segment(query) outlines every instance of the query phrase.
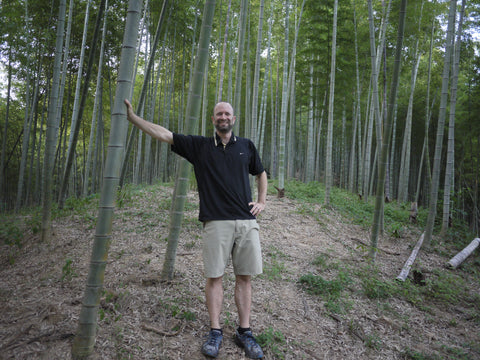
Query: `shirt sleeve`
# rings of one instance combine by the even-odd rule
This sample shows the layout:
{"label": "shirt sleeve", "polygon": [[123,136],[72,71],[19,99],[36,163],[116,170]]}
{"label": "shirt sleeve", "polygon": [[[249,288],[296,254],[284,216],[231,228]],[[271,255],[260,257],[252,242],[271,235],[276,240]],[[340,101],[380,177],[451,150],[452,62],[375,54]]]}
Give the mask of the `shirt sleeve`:
{"label": "shirt sleeve", "polygon": [[197,152],[195,150],[195,142],[193,136],[173,133],[173,143],[171,146],[171,150],[175,153],[183,157],[188,161],[192,163],[194,162],[194,156]]}
{"label": "shirt sleeve", "polygon": [[264,170],[264,168],[257,150],[254,144],[250,140],[249,146],[251,150],[251,155],[249,167],[249,173],[252,175],[257,175],[261,174]]}

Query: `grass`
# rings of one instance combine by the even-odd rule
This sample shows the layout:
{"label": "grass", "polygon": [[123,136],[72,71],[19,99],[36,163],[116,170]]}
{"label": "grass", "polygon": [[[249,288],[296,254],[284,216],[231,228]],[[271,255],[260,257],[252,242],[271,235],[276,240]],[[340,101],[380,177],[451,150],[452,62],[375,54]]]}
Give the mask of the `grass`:
{"label": "grass", "polygon": [[274,330],[271,326],[257,336],[256,337],[257,341],[264,351],[267,350],[272,354],[274,359],[285,359],[286,347],[286,339],[282,332]]}
{"label": "grass", "polygon": [[61,281],[68,281],[72,280],[73,277],[77,277],[78,276],[74,268],[73,264],[73,260],[69,258],[67,258],[63,267],[62,268],[62,272]]}
{"label": "grass", "polygon": [[325,302],[325,308],[333,313],[345,313],[351,308],[351,304],[346,298],[344,294],[352,282],[350,275],[344,271],[339,271],[337,275],[332,279],[328,280],[320,275],[308,274],[301,276],[299,280],[300,284],[307,293],[320,296]]}
{"label": "grass", "polygon": [[287,273],[287,268],[285,264],[285,260],[289,257],[274,246],[273,246],[268,249],[266,249],[264,259],[264,266],[263,273],[261,276],[271,281],[280,280],[284,277],[282,276]]}
{"label": "grass", "polygon": [[[367,201],[360,200],[358,196],[346,190],[338,188],[332,188],[330,196],[330,205],[332,209],[339,213],[346,219],[352,223],[368,229],[371,225],[374,211],[374,197],[369,197]],[[302,203],[309,204],[323,204],[325,200],[324,194],[325,190],[324,184],[317,182],[313,182],[306,184],[296,180],[292,180],[285,183],[285,191],[286,197],[297,200]],[[385,213],[385,224],[391,227],[391,232],[400,233],[412,225],[408,222],[410,206],[409,204],[400,204],[394,201],[385,204],[384,215]],[[425,224],[428,212],[428,210],[420,207],[418,217],[418,226],[422,227]],[[311,207],[305,207],[305,211],[312,215]]]}
{"label": "grass", "polygon": [[[338,298],[341,293],[343,298],[350,283],[369,299],[378,300],[400,297],[426,311],[430,308],[425,304],[426,300],[441,306],[449,306],[460,303],[475,311],[480,310],[478,295],[470,295],[469,288],[461,272],[448,272],[443,269],[435,271],[428,279],[424,287],[415,286],[408,281],[401,283],[391,280],[382,279],[375,268],[350,269],[328,262],[328,254],[322,253],[315,258],[313,264],[319,272],[335,270],[336,274],[328,280],[321,275],[306,274],[300,277],[300,283],[307,292],[318,295],[327,301]],[[340,188],[332,188],[330,202],[330,209],[334,211],[353,224],[360,225],[366,230],[370,229],[372,223],[374,207],[374,197],[370,197],[367,201],[362,200],[356,195]],[[415,230],[419,231],[425,227],[428,210],[420,207],[417,219],[419,224],[414,225],[409,222],[410,203],[402,204],[394,201],[385,204],[384,213],[384,220],[386,233],[394,238],[403,238],[407,231]],[[311,216],[320,221],[322,212],[329,210],[325,207],[321,207],[316,210],[311,204],[323,204],[325,188],[323,184],[315,182],[305,184],[299,181],[292,180],[285,184],[285,196],[300,202],[299,212],[307,216]],[[474,237],[463,223],[458,222],[449,231],[448,236],[452,243],[446,244],[434,244],[433,250],[439,253],[446,250],[445,256],[457,250],[463,249]],[[466,272],[475,275],[479,272],[480,260],[473,259],[463,266]]]}

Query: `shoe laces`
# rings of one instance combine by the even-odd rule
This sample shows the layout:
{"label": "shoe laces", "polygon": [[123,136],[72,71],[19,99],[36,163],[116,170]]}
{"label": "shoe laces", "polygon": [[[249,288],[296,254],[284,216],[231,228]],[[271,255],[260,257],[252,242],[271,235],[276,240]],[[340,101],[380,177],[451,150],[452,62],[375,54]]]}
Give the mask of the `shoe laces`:
{"label": "shoe laces", "polygon": [[207,340],[207,344],[211,346],[216,346],[218,342],[219,342],[222,335],[218,332],[214,332],[212,331],[209,335]]}
{"label": "shoe laces", "polygon": [[247,332],[241,335],[242,339],[245,343],[246,345],[250,347],[258,345],[255,339],[252,334],[253,333]]}

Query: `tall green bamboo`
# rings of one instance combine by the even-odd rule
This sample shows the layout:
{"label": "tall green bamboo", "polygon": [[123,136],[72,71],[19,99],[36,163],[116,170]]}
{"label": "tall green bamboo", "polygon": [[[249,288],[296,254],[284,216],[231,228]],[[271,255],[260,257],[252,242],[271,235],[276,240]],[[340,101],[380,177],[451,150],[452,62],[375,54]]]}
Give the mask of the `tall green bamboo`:
{"label": "tall green bamboo", "polygon": [[313,54],[312,59],[310,66],[310,77],[309,100],[309,107],[307,125],[308,123],[307,138],[306,163],[306,175],[305,179],[307,183],[313,181],[314,177],[315,152],[314,149],[315,145],[314,140],[314,95],[313,86],[314,82],[313,63]]}
{"label": "tall green bamboo", "polygon": [[421,58],[421,54],[415,53],[415,63],[412,70],[411,76],[409,101],[407,111],[407,116],[405,124],[401,156],[400,172],[399,177],[398,200],[401,202],[407,202],[409,193],[410,164],[411,152],[412,124],[413,105],[416,81]]}
{"label": "tall green bamboo", "polygon": [[384,195],[386,168],[388,162],[388,158],[394,111],[397,96],[398,82],[400,72],[404,29],[405,24],[407,0],[402,0],[400,6],[399,21],[396,48],[395,49],[395,59],[392,78],[392,82],[390,90],[386,121],[385,121],[378,175],[378,180],[376,194],[375,208],[371,234],[370,249],[370,258],[373,263],[375,262],[378,246],[378,238],[381,226],[384,199]]}
{"label": "tall green bamboo", "polygon": [[7,201],[4,190],[5,178],[5,172],[4,170],[5,166],[7,138],[8,130],[9,126],[9,116],[11,96],[12,72],[12,66],[11,62],[12,56],[12,48],[13,47],[9,46],[9,51],[8,62],[7,69],[8,67],[7,83],[7,87],[5,117],[4,130],[3,130],[1,154],[0,157],[0,211],[3,211],[7,204]]}
{"label": "tall green bamboo", "polygon": [[336,60],[336,46],[337,24],[338,0],[334,0],[333,20],[332,31],[331,62],[329,98],[328,119],[327,133],[326,154],[325,188],[325,205],[330,205],[330,194],[333,183],[333,168],[332,164],[333,156],[333,142],[334,100],[335,82]]}
{"label": "tall green bamboo", "polygon": [[[17,194],[15,205],[15,211],[20,210],[24,186],[24,175],[26,167],[28,150],[29,149],[30,137],[31,121],[32,117],[29,111],[31,102],[30,89],[30,81],[31,77],[30,72],[28,70],[25,87],[25,109],[23,133],[22,152],[20,162],[20,167],[18,179]],[[30,66],[31,56],[30,36],[27,35],[27,66]],[[28,7],[28,1],[25,1],[25,9],[26,29],[29,30],[30,26]],[[28,30],[26,34],[29,34]]]}
{"label": "tall green bamboo", "polygon": [[142,0],[130,0],[126,20],[114,105],[112,113],[111,126],[105,171],[99,206],[99,211],[94,242],[91,255],[90,266],[77,330],[72,347],[72,359],[85,359],[92,354],[94,347],[96,334],[98,310],[101,295],[111,236],[113,215],[115,206],[115,198],[119,181],[122,159],[124,155],[125,141],[128,126],[124,101],[130,94],[132,83],[133,66],[135,59],[135,48],[139,26],[139,21],[142,5]]}
{"label": "tall green bamboo", "polygon": [[[437,17],[433,16],[431,28],[430,42],[428,62],[427,81],[425,108],[425,127],[424,140],[421,159],[419,167],[419,174],[417,182],[417,188],[414,201],[418,202],[419,195],[420,191],[420,184],[422,179],[421,174],[424,166],[427,177],[428,184],[431,184],[431,175],[429,150],[428,142],[429,126],[431,117],[430,102],[430,93],[431,77],[432,61],[433,45],[434,41],[435,23],[436,18]],[[432,101],[432,108],[434,103],[436,101]],[[425,166],[423,165],[425,162]]]}
{"label": "tall green bamboo", "polygon": [[[239,31],[237,51],[237,55],[235,73],[235,85],[233,103],[233,107],[237,118],[240,118],[241,114],[241,105],[242,83],[243,63],[245,48],[245,40],[247,24],[247,16],[248,0],[241,0],[241,6],[239,24]],[[234,124],[234,131],[238,132],[239,121]],[[246,114],[245,119],[250,115]]]}
{"label": "tall green bamboo", "polygon": [[59,4],[56,41],[56,46],[54,63],[54,67],[48,112],[44,161],[43,182],[42,222],[41,229],[41,237],[42,241],[47,241],[50,237],[52,199],[53,197],[53,170],[58,134],[59,124],[56,114],[59,89],[60,75],[64,34],[66,6],[66,0],[61,0]]}
{"label": "tall green bamboo", "polygon": [[[410,92],[405,125],[402,148],[399,179],[398,200],[401,202],[407,202],[409,197],[410,166],[411,154],[412,123],[413,111],[413,104],[418,71],[422,55],[422,54],[419,50],[419,38],[416,39],[414,53],[414,65],[412,69],[410,87]],[[424,2],[422,1],[421,5],[420,18],[418,21],[418,30],[420,33],[421,27],[421,22]]]}
{"label": "tall green bamboo", "polygon": [[250,137],[252,141],[256,144],[258,144],[258,132],[256,131],[259,111],[258,108],[259,79],[260,75],[261,47],[263,35],[263,22],[264,4],[264,0],[260,0],[259,19],[259,24],[257,38],[257,42],[255,62],[254,77],[253,84],[252,103],[251,124]]}
{"label": "tall green bamboo", "polygon": [[287,171],[288,177],[293,178],[294,176],[296,162],[294,158],[295,148],[296,122],[296,108],[295,104],[296,98],[295,96],[296,92],[296,87],[293,85],[296,81],[296,76],[295,72],[296,66],[297,42],[305,3],[305,0],[303,0],[302,3],[298,20],[296,18],[295,31],[290,58],[289,71],[287,87],[287,91],[289,94],[288,99],[290,103],[289,129],[286,154],[287,166]]}
{"label": "tall green bamboo", "polygon": [[[153,66],[155,61],[155,55],[157,47],[159,42],[161,29],[164,21],[166,7],[168,3],[168,0],[164,0],[163,3],[152,46],[149,59],[146,68],[144,76],[144,80],[140,94],[137,106],[136,113],[141,115],[143,112],[148,86],[151,76],[153,70]],[[130,154],[133,146],[138,129],[136,127],[132,127],[127,144],[125,155],[123,161],[120,179],[120,187],[122,187],[124,183]]]}
{"label": "tall green bamboo", "polygon": [[285,171],[285,143],[287,115],[288,103],[288,64],[289,42],[289,0],[285,0],[285,29],[284,52],[284,56],[282,90],[280,122],[279,148],[278,155],[278,196],[283,197],[284,193]]}
{"label": "tall green bamboo", "polygon": [[94,150],[94,141],[96,132],[95,132],[97,117],[97,113],[102,111],[99,105],[102,94],[101,90],[102,90],[101,84],[102,80],[102,72],[104,59],[104,55],[105,41],[107,20],[108,10],[108,0],[107,0],[106,5],[106,9],[104,19],[102,34],[102,38],[101,42],[99,63],[98,67],[96,88],[95,95],[94,106],[92,116],[92,122],[88,147],[87,156],[83,186],[83,195],[85,198],[88,194],[89,183],[95,181],[92,175],[91,182],[89,178],[90,172],[90,167],[92,160],[92,154]]}
{"label": "tall green bamboo", "polygon": [[[209,52],[208,52],[215,10],[215,0],[206,0],[204,5],[203,16],[198,47],[195,60],[193,76],[187,100],[187,127],[186,132],[189,134],[194,134],[198,127],[198,118],[200,114],[201,102],[201,97],[205,68],[209,58]],[[189,176],[191,169],[191,165],[182,157],[179,162],[170,217],[169,233],[166,253],[161,276],[164,279],[173,279],[177,248],[186,197],[189,181]]]}
{"label": "tall green bamboo", "polygon": [[[267,56],[266,60],[264,78],[262,92],[262,100],[260,108],[260,124],[255,132],[260,133],[260,137],[257,140],[256,146],[259,150],[260,157],[262,156],[264,147],[265,139],[266,112],[267,108],[268,98],[268,91],[270,78],[271,68],[271,49],[272,21],[272,17],[270,17],[269,22],[267,46]],[[273,143],[273,140],[270,141]]]}
{"label": "tall green bamboo", "polygon": [[[75,124],[77,119],[79,102],[80,98],[81,85],[83,76],[82,76],[85,53],[86,44],[88,32],[88,25],[90,6],[91,0],[87,0],[86,4],[86,8],[84,18],[84,25],[83,30],[82,43],[80,51],[80,56],[77,75],[75,92],[71,123],[71,129],[75,129]],[[69,142],[71,142],[73,138],[73,132],[70,132]]]}
{"label": "tall green bamboo", "polygon": [[380,28],[378,46],[375,45],[375,33],[373,19],[373,12],[372,1],[368,0],[369,16],[370,49],[371,59],[371,65],[372,71],[369,92],[371,92],[368,115],[367,119],[368,129],[365,133],[367,137],[365,147],[364,159],[365,163],[365,167],[363,173],[364,178],[363,181],[364,188],[363,192],[365,203],[367,201],[371,191],[374,179],[370,174],[375,172],[375,168],[371,166],[373,143],[373,126],[375,123],[376,145],[376,149],[374,153],[374,163],[377,162],[378,149],[382,143],[382,118],[380,113],[380,109],[378,91],[378,85],[379,71],[386,38],[386,31],[389,20],[389,16],[391,7],[391,0],[388,3],[387,7],[384,6],[384,13],[382,19],[382,24]]}
{"label": "tall green bamboo", "polygon": [[224,71],[225,67],[226,56],[226,52],[228,44],[229,22],[231,7],[231,0],[229,0],[225,23],[225,29],[222,54],[221,60],[221,64],[219,69],[217,92],[216,101],[217,103],[221,101],[222,100],[223,88]]}
{"label": "tall green bamboo", "polygon": [[465,5],[465,0],[462,0],[462,4],[457,32],[457,39],[455,43],[454,61],[452,69],[452,80],[450,96],[449,133],[448,131],[447,159],[445,173],[444,190],[442,226],[440,235],[443,236],[445,235],[449,226],[450,210],[450,203],[451,191],[453,190],[454,172],[454,145],[455,117],[456,108],[457,90],[460,55],[463,20]]}
{"label": "tall green bamboo", "polygon": [[80,129],[81,120],[82,118],[86,100],[88,96],[89,84],[95,58],[97,44],[104,11],[105,9],[105,4],[106,0],[101,0],[98,11],[89,56],[86,75],[84,79],[84,84],[76,120],[75,121],[75,128],[70,130],[74,133],[68,148],[66,162],[59,195],[59,207],[63,208],[66,198],[66,193],[75,155],[75,150]]}
{"label": "tall green bamboo", "polygon": [[440,104],[435,148],[433,169],[432,174],[432,182],[430,192],[429,214],[428,214],[424,241],[427,246],[430,245],[432,237],[434,224],[437,210],[438,192],[440,176],[440,171],[444,130],[448,92],[451,63],[452,47],[454,29],[455,25],[456,7],[456,0],[450,0],[450,6],[448,20],[444,62]]}
{"label": "tall green bamboo", "polygon": [[[141,183],[140,172],[140,165],[142,161],[143,136],[143,132],[137,130],[136,126],[131,133],[129,140],[129,144],[133,144],[135,136],[137,137],[136,142],[136,154],[134,151],[133,179],[132,182],[137,185]],[[143,63],[145,67],[144,72],[147,72],[149,52],[149,43],[150,33],[146,30],[145,39],[145,50],[143,54],[139,51],[137,55],[137,61],[139,62],[142,55],[145,57]],[[144,80],[145,90],[144,99],[138,113],[143,119],[145,110],[146,105],[148,101],[148,89],[151,82],[151,76],[149,76]],[[149,22],[150,18],[146,15],[144,25],[147,30],[149,27]],[[124,165],[128,163],[129,158],[126,156],[123,163]],[[143,40],[140,40],[139,49],[143,46]]]}

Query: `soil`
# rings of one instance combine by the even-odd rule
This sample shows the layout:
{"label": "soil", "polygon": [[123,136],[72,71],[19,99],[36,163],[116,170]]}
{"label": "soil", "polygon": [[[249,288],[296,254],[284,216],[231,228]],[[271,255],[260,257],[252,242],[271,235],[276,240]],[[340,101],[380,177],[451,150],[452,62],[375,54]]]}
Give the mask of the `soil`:
{"label": "soil", "polygon": [[[446,305],[431,298],[414,303],[402,297],[368,298],[362,290],[359,278],[350,283],[339,298],[330,303],[325,297],[308,293],[298,281],[302,275],[311,274],[333,279],[343,270],[353,272],[367,268],[369,234],[367,230],[322,205],[310,205],[269,194],[266,209],[259,219],[264,260],[264,274],[254,278],[251,324],[254,334],[263,336],[265,359],[480,359],[480,317],[472,313],[472,306],[463,302]],[[200,353],[200,347],[209,328],[204,299],[204,282],[201,253],[201,226],[197,220],[197,194],[190,190],[178,247],[173,281],[164,282],[160,279],[166,250],[168,231],[168,204],[172,191],[170,187],[156,186],[139,190],[123,199],[121,207],[116,210],[99,314],[98,328],[93,359],[205,359]],[[38,234],[27,233],[22,247],[9,263],[11,249],[2,243],[0,250],[0,359],[71,359],[71,347],[78,322],[95,232],[96,209],[81,212],[72,210],[70,215],[56,218],[53,222],[53,238],[47,243],[41,243]],[[412,226],[401,239],[385,235],[380,242],[375,271],[380,279],[395,280],[420,235],[420,230]],[[234,277],[230,266],[224,277],[225,292],[222,316],[224,337],[219,359],[245,359],[243,351],[235,345],[232,336],[237,323],[236,307],[233,296]],[[426,253],[421,251],[414,264],[423,269],[426,280],[445,271],[464,271],[462,275],[470,286],[470,297],[479,298],[479,278],[463,269],[447,270],[444,265],[453,254],[437,251]]]}

